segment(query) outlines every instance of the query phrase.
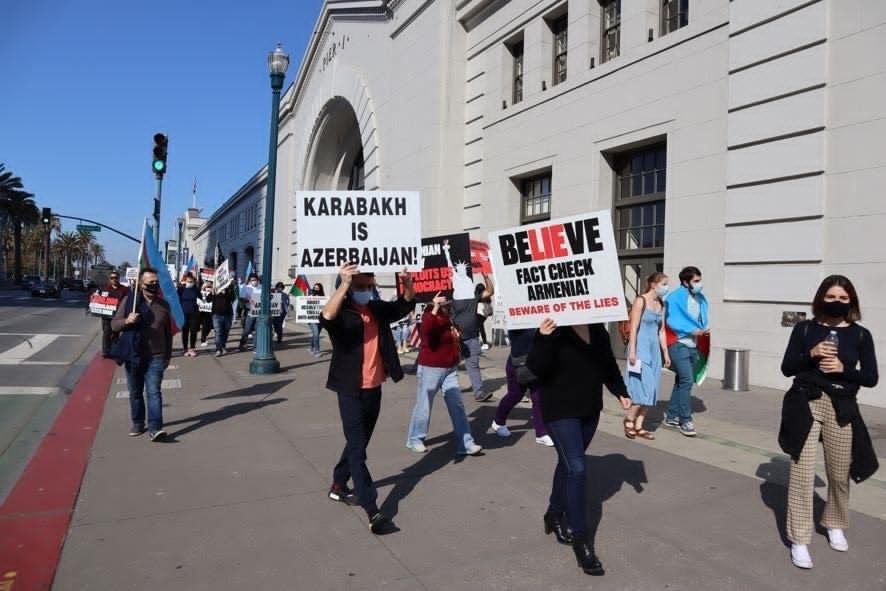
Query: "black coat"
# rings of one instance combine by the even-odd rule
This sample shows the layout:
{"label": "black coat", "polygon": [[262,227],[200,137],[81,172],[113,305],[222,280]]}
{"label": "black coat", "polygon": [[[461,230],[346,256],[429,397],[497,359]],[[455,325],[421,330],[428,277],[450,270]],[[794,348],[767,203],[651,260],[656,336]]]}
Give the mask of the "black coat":
{"label": "black coat", "polygon": [[[320,315],[320,325],[328,331],[333,348],[326,387],[338,393],[356,393],[361,389],[362,381],[363,351],[363,322],[361,316],[352,306],[349,298],[343,302],[339,314],[331,321]],[[390,325],[409,314],[415,304],[400,298],[394,302],[375,300],[369,302],[368,306],[378,325],[379,348],[386,376],[397,382],[404,378]]]}

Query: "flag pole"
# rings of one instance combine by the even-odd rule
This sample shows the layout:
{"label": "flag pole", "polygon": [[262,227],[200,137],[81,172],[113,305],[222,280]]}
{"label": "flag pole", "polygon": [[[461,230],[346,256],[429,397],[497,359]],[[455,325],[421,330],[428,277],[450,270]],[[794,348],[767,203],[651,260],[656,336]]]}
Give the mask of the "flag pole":
{"label": "flag pole", "polygon": [[[145,233],[147,226],[147,217],[144,218],[142,236],[139,253],[137,260],[139,264],[139,271],[141,271],[142,265],[142,259],[144,252]],[[137,300],[139,292],[139,278],[137,278],[134,290],[135,292],[133,299],[133,306],[132,313],[135,313],[137,305]]]}

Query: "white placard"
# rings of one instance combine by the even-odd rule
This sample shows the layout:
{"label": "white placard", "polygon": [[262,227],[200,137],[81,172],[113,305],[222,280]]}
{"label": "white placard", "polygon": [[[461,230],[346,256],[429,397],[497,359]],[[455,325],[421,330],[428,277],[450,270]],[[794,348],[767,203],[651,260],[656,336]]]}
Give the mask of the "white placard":
{"label": "white placard", "polygon": [[497,284],[495,292],[501,294],[505,310],[505,318],[508,329],[535,328],[546,318],[551,318],[560,326],[623,320],[627,317],[610,211],[602,210],[585,214],[492,232],[489,236],[492,263]]}
{"label": "white placard", "polygon": [[214,288],[216,293],[224,291],[230,284],[233,278],[229,270],[228,260],[226,260],[215,269],[215,279]]}
{"label": "white placard", "polygon": [[301,272],[335,274],[344,263],[355,262],[363,272],[395,272],[403,269],[418,270],[422,268],[420,196],[418,192],[402,191],[298,191],[296,195],[296,229],[297,243],[296,264]]}
{"label": "white placard", "polygon": [[198,310],[200,312],[212,313],[212,303],[201,298],[196,299]]}
{"label": "white placard", "polygon": [[126,282],[130,285],[135,285],[137,282],[140,270],[138,267],[127,267],[125,275]]}
{"label": "white placard", "polygon": [[322,309],[330,298],[326,296],[297,296],[295,299],[295,322],[305,324],[318,323]]}

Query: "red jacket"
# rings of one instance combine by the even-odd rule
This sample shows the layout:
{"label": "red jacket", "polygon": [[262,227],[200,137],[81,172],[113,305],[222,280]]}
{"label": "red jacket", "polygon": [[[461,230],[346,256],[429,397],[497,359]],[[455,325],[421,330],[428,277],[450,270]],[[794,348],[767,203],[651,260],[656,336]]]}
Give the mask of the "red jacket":
{"label": "red jacket", "polygon": [[422,366],[445,368],[456,366],[459,361],[459,340],[453,330],[453,326],[448,316],[439,311],[436,315],[431,312],[432,308],[430,304],[422,316],[420,328],[421,342],[417,363]]}

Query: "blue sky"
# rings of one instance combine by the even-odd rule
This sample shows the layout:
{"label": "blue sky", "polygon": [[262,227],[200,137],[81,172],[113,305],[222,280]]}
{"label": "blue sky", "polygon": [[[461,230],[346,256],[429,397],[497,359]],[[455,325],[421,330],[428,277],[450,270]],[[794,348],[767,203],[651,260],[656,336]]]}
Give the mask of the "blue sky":
{"label": "blue sky", "polygon": [[[113,0],[7,0],[2,6],[3,33],[0,37],[0,70],[4,82],[0,100],[0,161],[21,178],[39,205],[52,207],[55,212],[98,220],[138,237],[144,217],[152,214],[155,182],[150,167],[153,134],[161,130],[170,136],[168,167],[163,189],[161,241],[172,237],[174,219],[190,205],[193,179],[197,177],[198,205],[208,215],[267,161],[271,96],[266,61],[267,54],[280,41],[291,58],[286,87],[296,74],[322,4],[322,0],[258,0],[249,2],[226,0],[156,0],[144,2]],[[98,236],[111,263],[135,260],[136,244],[103,229]],[[63,230],[73,230],[77,222],[63,219]]]}

